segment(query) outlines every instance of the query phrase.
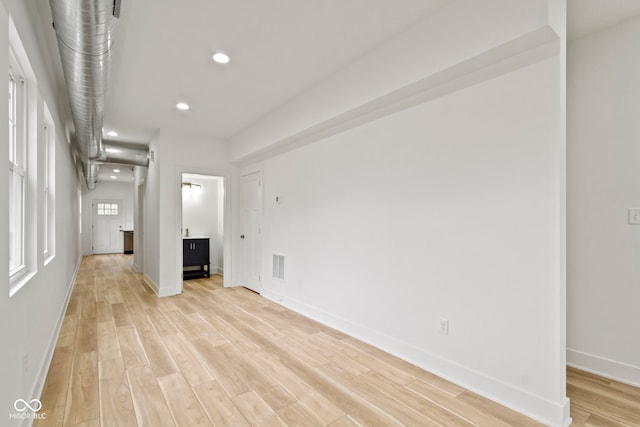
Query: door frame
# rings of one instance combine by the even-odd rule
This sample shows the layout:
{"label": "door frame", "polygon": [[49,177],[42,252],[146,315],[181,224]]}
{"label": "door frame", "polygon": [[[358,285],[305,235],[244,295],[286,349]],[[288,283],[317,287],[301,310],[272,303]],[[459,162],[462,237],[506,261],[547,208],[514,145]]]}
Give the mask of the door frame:
{"label": "door frame", "polygon": [[224,265],[223,286],[228,287],[233,286],[233,268],[232,245],[233,241],[232,228],[232,202],[231,189],[233,188],[231,172],[226,170],[202,168],[187,166],[177,166],[176,171],[174,185],[176,201],[175,245],[176,251],[176,263],[175,276],[177,283],[176,289],[183,290],[183,281],[182,277],[183,267],[183,250],[182,219],[183,215],[182,211],[183,207],[182,190],[182,177],[183,173],[223,177],[223,182],[224,196],[223,201],[224,205],[223,214],[224,214],[223,223],[224,234],[223,239],[223,255]]}
{"label": "door frame", "polygon": [[122,222],[124,228],[125,220],[125,200],[116,198],[105,198],[102,197],[98,198],[90,198],[90,207],[91,211],[90,220],[90,251],[91,255],[95,255],[94,245],[95,239],[94,235],[95,231],[95,224],[97,207],[95,205],[100,201],[114,201],[119,202],[121,208]]}

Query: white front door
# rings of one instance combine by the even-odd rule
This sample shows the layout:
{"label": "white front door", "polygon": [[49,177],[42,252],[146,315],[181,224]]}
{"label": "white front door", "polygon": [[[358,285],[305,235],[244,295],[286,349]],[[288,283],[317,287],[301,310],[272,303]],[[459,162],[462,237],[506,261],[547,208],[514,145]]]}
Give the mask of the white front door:
{"label": "white front door", "polygon": [[262,285],[261,279],[262,271],[261,207],[262,205],[262,190],[261,175],[259,171],[242,177],[241,200],[241,212],[240,237],[242,260],[242,274],[244,286],[256,292],[260,292]]}
{"label": "white front door", "polygon": [[123,253],[123,236],[121,232],[123,224],[123,204],[121,200],[93,200],[93,254]]}

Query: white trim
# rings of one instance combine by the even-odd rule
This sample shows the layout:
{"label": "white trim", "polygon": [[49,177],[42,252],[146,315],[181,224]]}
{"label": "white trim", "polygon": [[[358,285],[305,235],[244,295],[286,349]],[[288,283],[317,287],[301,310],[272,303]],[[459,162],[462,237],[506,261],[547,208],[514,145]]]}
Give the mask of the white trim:
{"label": "white trim", "polygon": [[287,297],[263,287],[261,295],[266,298],[317,321],[352,336],[443,378],[533,419],[553,427],[565,427],[570,425],[571,421],[569,414],[569,399],[564,398],[562,402],[554,402],[502,381],[467,367],[445,359],[392,337],[300,301]]}
{"label": "white trim", "polygon": [[10,289],[9,294],[10,298],[12,297],[22,289],[36,274],[36,272],[27,272],[25,267],[23,267],[19,274],[14,275],[10,280]]}
{"label": "white trim", "polygon": [[173,287],[175,288],[163,288],[161,292],[158,295],[158,297],[165,297],[179,295],[182,293],[182,287],[178,288]]}
{"label": "white trim", "polygon": [[178,288],[174,287],[170,288],[164,287],[162,289],[156,284],[154,280],[149,277],[145,272],[143,278],[144,283],[159,297],[165,297],[169,296],[178,295],[182,293],[182,287]]}
{"label": "white trim", "polygon": [[146,285],[157,295],[159,296],[159,287],[145,272],[143,275],[143,280]]}
{"label": "white trim", "polygon": [[50,256],[46,256],[44,262],[44,266],[47,266],[51,261],[55,259],[55,255],[48,255]]}
{"label": "white trim", "polygon": [[571,349],[567,349],[567,365],[588,372],[636,387],[640,387],[640,366],[636,366],[595,355]]}

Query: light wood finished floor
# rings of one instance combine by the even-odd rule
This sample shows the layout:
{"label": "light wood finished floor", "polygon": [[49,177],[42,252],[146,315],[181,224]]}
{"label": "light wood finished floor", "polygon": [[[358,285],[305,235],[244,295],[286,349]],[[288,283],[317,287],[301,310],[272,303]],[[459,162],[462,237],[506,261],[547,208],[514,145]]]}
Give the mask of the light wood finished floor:
{"label": "light wood finished floor", "polygon": [[[348,336],[303,317],[242,288],[222,289],[221,276],[185,282],[185,292],[179,296],[158,299],[142,282],[142,277],[131,270],[129,255],[84,257],[63,324],[41,399],[47,419],[35,421],[34,426],[270,426],[274,425],[309,426],[532,426],[540,424]],[[638,391],[623,387],[613,389],[601,379],[570,370],[570,391],[577,396],[579,425],[638,425]],[[603,399],[589,400],[594,388],[603,393]],[[618,394],[622,394],[625,405],[619,406]]]}
{"label": "light wood finished floor", "polygon": [[572,368],[567,367],[567,393],[571,400],[571,415],[573,419],[573,426],[609,426],[613,427],[630,426],[640,426],[640,388],[635,387],[611,380]]}

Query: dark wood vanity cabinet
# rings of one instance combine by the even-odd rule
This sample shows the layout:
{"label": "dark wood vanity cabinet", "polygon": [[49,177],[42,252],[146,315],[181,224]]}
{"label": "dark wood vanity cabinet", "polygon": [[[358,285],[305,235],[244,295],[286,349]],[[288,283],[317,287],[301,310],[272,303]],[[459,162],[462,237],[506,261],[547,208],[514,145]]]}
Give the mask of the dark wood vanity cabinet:
{"label": "dark wood vanity cabinet", "polygon": [[[210,277],[210,257],[209,238],[183,238],[183,278],[185,279],[205,276]],[[185,271],[184,267],[200,267],[200,269],[186,269]]]}

